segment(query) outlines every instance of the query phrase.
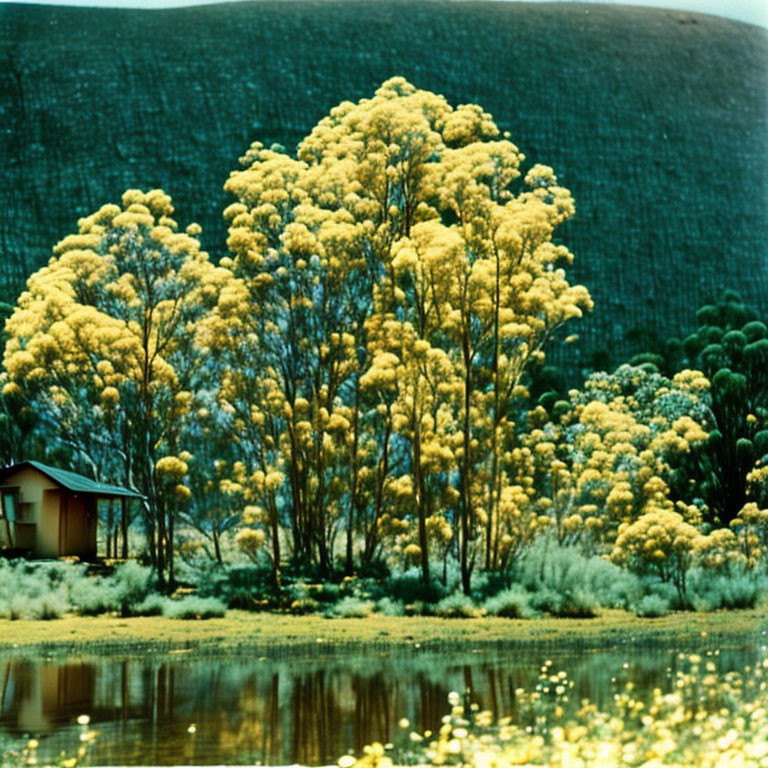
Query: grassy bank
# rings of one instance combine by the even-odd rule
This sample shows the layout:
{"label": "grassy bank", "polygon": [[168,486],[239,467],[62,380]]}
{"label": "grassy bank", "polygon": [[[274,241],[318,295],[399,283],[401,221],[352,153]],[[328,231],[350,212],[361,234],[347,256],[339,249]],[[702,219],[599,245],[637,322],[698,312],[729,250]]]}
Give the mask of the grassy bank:
{"label": "grassy bank", "polygon": [[757,637],[765,623],[763,610],[705,613],[675,613],[655,619],[640,619],[628,612],[607,609],[594,619],[559,619],[513,620],[489,617],[465,620],[430,617],[387,617],[379,615],[357,619],[328,619],[317,616],[297,616],[230,611],[225,618],[185,623],[160,617],[72,617],[51,621],[18,621],[0,620],[0,653],[31,651],[47,653],[90,652],[96,653],[141,652],[149,649],[159,652],[248,652],[271,656],[300,655],[307,652],[328,654],[353,650],[386,650],[403,647],[473,649],[494,645],[502,647],[543,647],[561,645],[587,649],[667,643],[700,643],[703,637],[714,644],[736,640],[752,633]]}

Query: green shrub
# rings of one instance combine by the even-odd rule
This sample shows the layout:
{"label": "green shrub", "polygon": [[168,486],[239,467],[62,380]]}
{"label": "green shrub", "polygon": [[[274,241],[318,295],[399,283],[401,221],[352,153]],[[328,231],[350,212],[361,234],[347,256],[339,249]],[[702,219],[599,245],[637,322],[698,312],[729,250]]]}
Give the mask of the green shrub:
{"label": "green shrub", "polygon": [[434,611],[435,615],[445,618],[476,618],[482,616],[484,611],[473,602],[471,598],[460,592],[456,592],[439,601],[435,607]]}
{"label": "green shrub", "polygon": [[67,563],[17,560],[12,562],[0,560],[0,616],[12,619],[29,618],[56,618],[71,610],[68,594],[68,580],[77,581],[85,580],[83,566]]}
{"label": "green shrub", "polygon": [[506,572],[486,572],[482,571],[472,575],[471,584],[471,592],[476,601],[482,601],[493,596],[501,593],[511,587],[511,575]]}
{"label": "green shrub", "polygon": [[309,596],[304,598],[297,598],[291,602],[289,608],[290,612],[299,615],[301,615],[319,612],[322,608],[321,604]]}
{"label": "green shrub", "polygon": [[127,561],[116,568],[114,573],[108,580],[113,593],[116,606],[123,616],[131,615],[135,606],[139,604],[147,597],[154,587],[154,577],[150,568],[140,565],[134,561]]}
{"label": "green shrub", "polygon": [[[626,608],[642,596],[642,586],[637,576],[599,557],[587,557],[574,547],[560,545],[552,536],[542,536],[534,542],[521,558],[516,570],[517,581],[532,592],[541,594],[538,600],[545,609],[555,615],[593,615],[594,609],[601,606],[607,607]],[[562,600],[554,598],[552,593],[560,595]]]}
{"label": "green shrub", "polygon": [[316,586],[312,593],[312,597],[320,603],[325,604],[332,604],[342,600],[342,589],[338,584],[332,583],[325,583]]}
{"label": "green shrub", "polygon": [[422,581],[420,569],[412,568],[402,573],[393,575],[387,584],[387,596],[404,604],[427,603],[435,604],[447,595],[447,588],[438,581],[433,580],[426,584]]}
{"label": "green shrub", "polygon": [[434,615],[434,605],[424,601],[417,600],[412,603],[404,604],[404,612],[406,616],[429,616]]}
{"label": "green shrub", "polygon": [[58,619],[69,610],[69,603],[66,596],[66,590],[59,587],[59,589],[40,596],[30,602],[27,609],[30,618],[46,620]]}
{"label": "green shrub", "polygon": [[249,610],[262,607],[266,604],[275,604],[275,593],[271,570],[255,564],[224,566],[213,564],[207,564],[189,573],[190,580],[196,582],[196,593],[202,597],[214,597],[226,603],[228,607]]}
{"label": "green shrub", "polygon": [[750,572],[743,568],[732,568],[729,572],[723,573],[698,568],[689,570],[687,577],[687,593],[690,604],[697,611],[712,611],[722,609],[743,609],[755,607],[761,595],[765,593],[767,586],[764,578]]}
{"label": "green shrub", "polygon": [[646,576],[641,579],[643,591],[643,595],[655,595],[665,599],[671,610],[681,610],[687,607],[681,603],[678,591],[673,583],[662,581],[658,576]]}
{"label": "green shrub", "polygon": [[532,593],[530,600],[533,607],[537,610],[546,612],[556,617],[579,618],[593,618],[596,614],[596,610],[599,606],[599,599],[589,590],[579,587],[560,592],[545,586]]}
{"label": "green shrub", "polygon": [[670,611],[670,604],[666,598],[657,594],[648,594],[640,599],[634,608],[634,611],[637,616],[645,618],[652,618],[666,616]]}
{"label": "green shrub", "polygon": [[171,600],[163,595],[154,593],[149,595],[140,603],[133,606],[132,611],[133,615],[140,616],[159,616],[164,614],[166,607]]}
{"label": "green shrub", "polygon": [[76,612],[81,615],[96,615],[107,612],[118,610],[114,589],[109,581],[98,577],[84,578],[69,584],[69,599]]}
{"label": "green shrub", "polygon": [[370,615],[374,612],[375,604],[371,601],[362,600],[356,597],[349,596],[343,598],[336,604],[327,610],[325,615],[329,617],[348,618],[362,618]]}
{"label": "green shrub", "polygon": [[515,584],[485,601],[483,605],[484,610],[490,615],[507,618],[532,618],[539,614],[531,605],[531,597],[529,592],[519,585]]}
{"label": "green shrub", "polygon": [[376,611],[384,616],[389,616],[393,617],[405,615],[405,606],[400,602],[387,597],[382,597],[376,604]]}
{"label": "green shrub", "polygon": [[15,595],[8,598],[4,603],[4,607],[3,614],[11,620],[19,620],[24,618],[29,602],[29,598],[22,595]]}
{"label": "green shrub", "polygon": [[163,607],[163,615],[168,618],[177,619],[200,619],[221,618],[226,614],[226,605],[221,601],[214,598],[204,598],[196,596],[188,596],[178,600],[166,600]]}

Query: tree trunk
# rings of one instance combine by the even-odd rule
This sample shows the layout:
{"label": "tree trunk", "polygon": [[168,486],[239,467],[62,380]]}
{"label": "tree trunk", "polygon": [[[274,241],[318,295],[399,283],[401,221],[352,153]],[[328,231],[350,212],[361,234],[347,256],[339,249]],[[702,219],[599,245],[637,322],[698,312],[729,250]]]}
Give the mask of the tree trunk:
{"label": "tree trunk", "polygon": [[175,527],[175,509],[174,505],[170,505],[168,509],[167,547],[166,552],[166,559],[168,571],[168,581],[169,589],[173,590],[176,586],[175,577],[174,531]]}
{"label": "tree trunk", "polygon": [[420,426],[417,421],[414,425],[413,471],[418,519],[418,535],[421,561],[422,581],[426,584],[430,582],[430,574],[428,544],[426,529],[425,490],[423,474],[420,464],[421,449],[420,436]]}
{"label": "tree trunk", "polygon": [[276,593],[279,593],[281,588],[280,567],[281,552],[279,538],[279,522],[276,504],[274,498],[270,498],[269,504],[269,508],[271,532],[273,553],[273,566],[272,573],[273,585]]}
{"label": "tree trunk", "polygon": [[214,547],[214,555],[216,560],[218,564],[223,564],[223,561],[221,553],[219,537],[219,533],[215,525],[212,530],[212,539]]}
{"label": "tree trunk", "polygon": [[121,557],[125,561],[128,557],[129,546],[128,543],[128,498],[124,496],[121,499],[121,518],[120,522],[121,532],[121,542],[122,546]]}
{"label": "tree trunk", "polygon": [[464,338],[463,351],[465,369],[464,380],[463,450],[461,478],[461,502],[460,524],[461,530],[459,556],[463,591],[465,595],[470,595],[471,589],[471,569],[469,561],[469,546],[470,530],[473,513],[471,494],[471,438],[470,409],[472,388],[471,365],[471,360],[469,352],[468,339]]}

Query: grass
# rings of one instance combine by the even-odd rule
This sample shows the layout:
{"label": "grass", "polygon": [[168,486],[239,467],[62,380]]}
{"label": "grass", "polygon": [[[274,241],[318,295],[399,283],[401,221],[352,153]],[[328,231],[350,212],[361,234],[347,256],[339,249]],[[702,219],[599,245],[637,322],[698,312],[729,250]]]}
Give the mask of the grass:
{"label": "grass", "polygon": [[665,336],[690,327],[695,309],[724,286],[734,287],[764,315],[768,293],[765,238],[768,211],[755,203],[768,197],[768,154],[764,153],[768,105],[768,35],[762,29],[719,18],[658,9],[583,4],[471,2],[278,2],[266,0],[160,11],[0,5],[0,115],[5,128],[0,147],[5,183],[0,190],[0,301],[13,302],[30,273],[47,262],[52,245],[75,228],[76,220],[131,187],[163,186],[174,197],[180,221],[198,220],[204,227],[204,245],[218,257],[224,238],[222,185],[251,141],[280,142],[291,149],[334,104],[370,96],[382,80],[399,73],[419,86],[443,94],[454,104],[476,101],[493,114],[531,162],[549,163],[576,198],[577,215],[562,236],[577,257],[572,274],[593,292],[597,310],[576,329],[582,340],[569,351],[586,361],[596,352],[611,350],[619,360],[632,350],[624,337],[635,328],[651,328]]}
{"label": "grass", "polygon": [[543,648],[555,644],[583,648],[604,648],[700,639],[705,632],[714,643],[760,632],[765,614],[760,610],[752,610],[706,613],[673,613],[656,619],[638,619],[633,613],[617,610],[604,610],[594,619],[577,618],[521,620],[492,617],[452,619],[377,615],[364,618],[325,618],[317,615],[299,616],[228,611],[226,617],[193,622],[180,622],[166,617],[69,617],[56,621],[23,621],[0,620],[0,652],[28,649],[50,653],[82,652],[111,653],[142,652],[149,648],[158,651],[234,652],[239,650],[267,655],[295,654],[390,648],[408,646],[431,648],[473,649],[493,645]]}

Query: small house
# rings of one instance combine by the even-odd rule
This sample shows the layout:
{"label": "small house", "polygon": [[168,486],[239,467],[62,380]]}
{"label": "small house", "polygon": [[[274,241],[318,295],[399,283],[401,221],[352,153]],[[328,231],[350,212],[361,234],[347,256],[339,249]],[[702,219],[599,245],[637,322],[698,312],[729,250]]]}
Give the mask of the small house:
{"label": "small house", "polygon": [[38,557],[76,556],[83,560],[94,560],[97,555],[98,500],[103,499],[130,498],[144,498],[138,493],[129,489],[97,482],[78,474],[32,461],[26,461],[0,470],[0,550],[9,550]]}

